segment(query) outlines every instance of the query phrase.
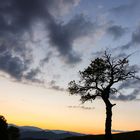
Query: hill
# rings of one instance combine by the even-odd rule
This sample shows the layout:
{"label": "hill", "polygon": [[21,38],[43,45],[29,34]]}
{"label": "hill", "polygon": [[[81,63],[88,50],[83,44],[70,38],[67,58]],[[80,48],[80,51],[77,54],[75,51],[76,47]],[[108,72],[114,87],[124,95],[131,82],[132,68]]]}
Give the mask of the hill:
{"label": "hill", "polygon": [[[104,140],[104,135],[88,135],[77,133],[61,130],[45,130],[37,127],[31,126],[15,126],[18,127],[20,130],[20,140]],[[115,134],[113,134],[113,140],[140,140],[140,131],[132,131],[130,132],[126,132]]]}
{"label": "hill", "polygon": [[[131,132],[127,132],[123,133],[113,134],[113,140],[140,140],[140,131],[133,131]],[[62,140],[104,140],[104,135],[87,135],[85,136],[81,136],[66,138]]]}
{"label": "hill", "polygon": [[85,134],[83,134],[72,132],[61,130],[45,130],[37,127],[31,126],[18,126],[11,124],[8,126],[14,126],[18,128],[19,128],[20,132],[20,140],[59,140],[69,137],[78,136],[82,136]]}

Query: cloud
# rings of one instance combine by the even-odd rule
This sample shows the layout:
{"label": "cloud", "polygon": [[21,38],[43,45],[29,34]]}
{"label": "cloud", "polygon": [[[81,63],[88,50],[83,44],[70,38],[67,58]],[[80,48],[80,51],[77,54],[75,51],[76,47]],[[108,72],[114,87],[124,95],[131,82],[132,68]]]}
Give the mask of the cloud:
{"label": "cloud", "polygon": [[112,132],[117,132],[119,133],[130,132],[125,130],[120,130],[112,129]]}
{"label": "cloud", "polygon": [[139,98],[140,92],[140,86],[139,85],[140,81],[136,79],[133,79],[125,81],[123,83],[119,85],[118,90],[121,91],[123,89],[127,90],[125,89],[131,89],[132,91],[128,94],[127,95],[125,94],[120,93],[117,95],[111,95],[110,99],[111,98],[113,100],[128,101],[136,100],[140,100]]}
{"label": "cloud", "polygon": [[[30,70],[30,68],[33,62],[33,59],[32,50],[27,44],[29,40],[29,34],[30,28],[35,18],[35,15],[41,16],[43,15],[40,14],[44,12],[44,10],[41,12],[41,8],[36,8],[42,5],[42,6],[44,5],[38,2],[40,1],[34,0],[35,1],[19,0],[7,0],[3,1],[4,0],[0,1],[0,20],[1,18],[0,27],[0,61],[1,63],[0,70],[7,73],[13,78],[17,80],[22,80],[29,76],[25,75],[25,73]],[[29,80],[29,77],[28,79],[25,80]]]}
{"label": "cloud", "polygon": [[[31,47],[29,43],[31,39],[33,27],[35,23],[40,22],[44,23],[46,26],[46,32],[49,31],[49,36],[48,36],[51,45],[53,44],[57,49],[57,50],[68,62],[72,61],[73,63],[81,60],[77,53],[73,50],[71,40],[72,42],[75,40],[74,37],[76,38],[80,37],[82,33],[77,29],[75,35],[74,33],[70,34],[70,27],[72,30],[72,26],[78,26],[79,22],[87,24],[84,18],[79,18],[82,20],[76,20],[76,19],[69,22],[65,25],[63,25],[55,19],[59,15],[63,15],[67,14],[70,9],[79,4],[80,0],[70,0],[72,1],[64,0],[59,1],[55,0],[1,0],[0,3],[0,62],[1,62],[0,66],[0,70],[9,74],[13,79],[20,80],[24,79],[33,81],[37,81],[36,77],[39,73],[38,68],[33,70],[32,66],[34,62],[34,57],[32,52],[33,46]],[[62,41],[61,35],[66,39],[62,44],[58,43],[59,38]],[[41,62],[48,61],[48,57]],[[63,36],[63,31],[68,32]],[[84,27],[81,25],[79,30]],[[54,36],[56,31],[57,36],[58,37]]]}
{"label": "cloud", "polygon": [[77,6],[80,2],[80,0],[59,0],[59,3],[58,0],[50,0],[51,5],[49,6],[50,8],[49,9],[50,13],[51,13],[55,16],[62,16],[68,13],[73,7]]}
{"label": "cloud", "polygon": [[134,32],[133,32],[131,36],[131,40],[127,43],[126,44],[121,46],[119,49],[124,50],[131,49],[129,48],[133,47],[137,45],[140,45],[140,26],[138,26]]}
{"label": "cloud", "polygon": [[140,3],[140,1],[138,0],[131,0],[130,2],[122,5],[120,5],[111,9],[110,8],[110,12],[118,15],[126,15],[124,16],[130,15],[128,16],[135,14],[133,13],[137,13],[139,9]]}
{"label": "cloud", "polygon": [[[82,32],[80,32],[82,27],[86,25],[86,22],[84,18],[80,17],[82,18],[75,19],[69,22],[65,25],[64,26],[60,23],[62,22],[58,22],[53,15],[55,13],[62,12],[62,9],[68,9],[79,2],[80,1],[75,0],[69,1],[60,0],[62,1],[50,0],[33,0],[29,1],[25,0],[19,0],[21,1],[16,1],[15,6],[16,9],[19,9],[18,12],[21,16],[20,15],[21,19],[18,19],[20,24],[19,25],[23,27],[25,30],[25,27],[30,27],[34,21],[39,20],[40,20],[46,24],[47,31],[49,32],[48,38],[49,38],[51,46],[55,46],[55,47],[60,54],[61,56],[65,58],[67,62],[70,62],[75,63],[80,61],[81,60],[77,53],[74,51],[73,50],[72,45],[74,40],[79,37],[81,36]],[[76,29],[77,30],[73,30],[72,28]],[[87,29],[89,24],[87,24]],[[78,28],[71,27],[74,26]],[[78,26],[78,24],[80,25],[82,26]],[[75,34],[73,33],[74,31],[75,33]]]}
{"label": "cloud", "polygon": [[41,61],[40,59],[40,66],[42,67],[47,63],[49,62],[52,57],[53,53],[52,52],[48,52],[45,57],[45,59],[44,57]]}
{"label": "cloud", "polygon": [[118,49],[122,50],[126,50],[131,48],[132,44],[131,42],[127,42],[129,43],[125,44],[118,48]]}
{"label": "cloud", "polygon": [[35,69],[32,68],[31,70],[26,73],[26,75],[24,75],[24,77],[25,79],[35,83],[39,83],[43,84],[44,83],[43,79],[37,78],[37,77],[41,72],[39,68],[35,68]]}
{"label": "cloud", "polygon": [[119,53],[117,57],[119,58],[123,58],[129,56],[124,52],[120,52],[122,53]]}
{"label": "cloud", "polygon": [[53,81],[49,82],[49,88],[57,91],[66,91],[66,89],[59,87],[61,86],[56,85],[56,81],[55,80],[51,80]]}
{"label": "cloud", "polygon": [[[24,51],[20,50],[15,51],[15,49],[21,49],[19,48],[13,48],[10,46],[6,44],[1,44],[0,47],[0,70],[5,73],[3,73],[5,76],[6,72],[10,77],[11,78],[18,81],[30,81],[37,83],[42,83],[40,82],[42,81],[35,77],[40,73],[40,72],[39,68],[33,69],[30,68],[30,66],[33,61],[32,55],[24,56],[28,54]],[[25,49],[28,50],[30,53],[29,49]],[[18,53],[16,52],[19,51]]]}
{"label": "cloud", "polygon": [[68,106],[68,108],[74,108],[86,110],[91,110],[96,109],[94,107],[90,107],[80,106]]}
{"label": "cloud", "polygon": [[114,40],[118,39],[123,36],[126,32],[126,28],[124,28],[121,26],[115,25],[110,26],[107,30],[107,33],[111,35],[112,37],[113,35]]}
{"label": "cloud", "polygon": [[23,75],[23,73],[27,68],[26,64],[18,57],[12,56],[12,54],[11,54],[7,52],[8,53],[3,54],[5,55],[1,54],[0,57],[0,69],[5,72],[7,73],[12,77],[16,78],[17,80],[21,80],[21,79]]}
{"label": "cloud", "polygon": [[139,86],[140,81],[136,79],[130,79],[132,80],[127,80],[125,81],[121,84],[120,85],[118,89],[120,90],[125,89],[134,88],[138,88]]}
{"label": "cloud", "polygon": [[140,100],[139,98],[138,100],[137,96],[140,94],[139,89],[137,91],[137,89],[133,91],[134,92],[128,95],[120,94],[117,96],[113,95],[110,97],[112,100],[123,101],[127,101]]}
{"label": "cloud", "polygon": [[[140,88],[139,83],[140,85],[140,80],[138,79],[137,79],[133,78],[135,79],[130,79],[123,82],[118,86],[118,91],[122,92],[121,91],[125,92],[122,90],[130,90],[130,93],[128,94],[124,94],[120,93],[117,95],[112,95],[111,98],[113,100],[128,101],[136,100],[140,100],[139,96],[140,94]],[[129,65],[129,71],[139,71],[140,69],[140,67],[137,65],[133,65],[130,67]],[[138,77],[137,74],[136,77]]]}
{"label": "cloud", "polygon": [[[4,72],[9,74],[12,78],[14,78],[18,80],[22,80],[22,77],[24,77],[24,72],[28,69],[30,64],[32,61],[32,56],[28,57],[25,58],[25,51],[21,50],[24,48],[19,49],[21,48],[19,47],[20,48],[16,48],[15,49],[16,45],[14,47],[10,46],[12,43],[13,42],[2,42],[2,44],[0,46],[0,70]],[[18,56],[17,53],[18,51],[19,51]],[[9,41],[11,41],[10,39]],[[23,45],[22,47],[24,47]],[[20,50],[16,50],[18,49]]]}
{"label": "cloud", "polygon": [[140,26],[138,27],[137,28],[132,34],[132,38],[131,43],[134,44],[140,44]]}
{"label": "cloud", "polygon": [[[123,58],[129,56],[124,52],[119,52],[119,54],[116,50],[119,48],[114,48],[110,49],[108,48],[104,48],[106,49],[102,49],[98,51],[94,52],[92,52],[92,54],[95,58],[98,57],[102,57],[103,56],[105,51],[109,52],[110,54],[114,54],[114,57],[117,59]],[[115,53],[113,52],[116,51]]]}
{"label": "cloud", "polygon": [[49,32],[50,43],[57,49],[60,54],[64,59],[67,63],[76,63],[81,61],[81,59],[80,55],[76,53],[73,49],[73,44],[75,40],[81,37],[86,36],[92,33],[92,32],[94,28],[94,24],[88,20],[86,20],[85,16],[81,14],[82,15],[78,15],[72,18],[68,23],[64,24],[51,23],[49,26]]}

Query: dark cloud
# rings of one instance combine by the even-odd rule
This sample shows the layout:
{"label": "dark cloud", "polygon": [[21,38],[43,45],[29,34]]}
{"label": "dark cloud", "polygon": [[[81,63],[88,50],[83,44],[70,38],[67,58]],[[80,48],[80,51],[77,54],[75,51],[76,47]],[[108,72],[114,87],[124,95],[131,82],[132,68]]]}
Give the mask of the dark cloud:
{"label": "dark cloud", "polygon": [[65,91],[67,90],[63,88],[57,85],[56,86],[56,81],[55,80],[51,80],[53,81],[49,82],[49,88],[57,91]]}
{"label": "dark cloud", "polygon": [[57,24],[56,22],[49,25],[49,29],[50,33],[49,35],[50,39],[50,43],[57,49],[61,56],[63,56],[66,62],[69,63],[76,63],[81,61],[80,55],[77,54],[73,49],[73,44],[75,40],[81,37],[89,35],[93,30],[95,28],[93,23],[92,23],[87,19],[86,19],[84,15],[81,14],[76,16],[67,23],[65,24],[61,24],[63,23]]}
{"label": "dark cloud", "polygon": [[9,53],[8,52],[4,54],[1,54],[0,57],[0,70],[5,72],[7,73],[12,77],[18,79],[16,80],[21,80],[21,79],[23,75],[23,72],[27,69],[26,65],[28,64],[26,64],[18,57],[13,56]]}
{"label": "dark cloud", "polygon": [[[9,45],[2,44],[0,47],[0,70],[5,73],[9,74],[11,78],[13,78],[19,81],[24,81],[22,80],[36,82],[36,83],[40,83],[43,82],[36,78],[36,77],[40,72],[40,70],[38,68],[34,69],[30,69],[30,66],[33,60],[32,61],[32,56],[30,56],[26,57],[23,52],[19,50],[18,49],[19,53],[17,54],[18,53],[14,51],[14,48],[10,47],[9,46]],[[28,50],[27,48],[26,50]]]}
{"label": "dark cloud", "polygon": [[[48,32],[48,36],[47,36],[51,46],[55,47],[58,52],[63,59],[68,63],[76,63],[81,61],[80,55],[73,49],[73,44],[75,40],[86,35],[90,34],[93,26],[93,24],[82,15],[77,16],[72,19],[65,24],[58,20],[57,16],[60,15],[65,14],[74,6],[78,4],[79,0],[70,0],[72,1],[63,0],[59,1],[55,0],[1,0],[0,3],[0,62],[1,62],[0,66],[0,70],[9,74],[13,78],[20,80],[24,79],[24,78],[28,80],[35,81],[34,77],[36,77],[39,73],[31,68],[33,64],[34,60],[32,52],[32,48],[27,44],[31,39],[32,34],[31,34],[34,24],[38,22],[42,22],[46,27],[46,32]],[[48,62],[50,56],[46,57],[41,63],[44,65],[45,62]]]}
{"label": "dark cloud", "polygon": [[36,69],[32,69],[24,75],[24,77],[25,79],[35,83],[42,83],[43,85],[44,82],[42,78],[41,80],[38,78],[37,77],[41,72],[39,68],[34,68]]}
{"label": "dark cloud", "polygon": [[124,28],[121,26],[115,25],[110,26],[107,30],[107,33],[111,35],[112,37],[113,35],[114,40],[121,38],[126,32],[126,28]]}
{"label": "dark cloud", "polygon": [[46,14],[47,14],[46,9],[44,4],[46,3],[45,0],[29,0],[31,1],[23,0],[4,0],[0,1],[0,18],[2,19],[2,23],[1,27],[5,33],[5,31],[8,31],[14,33],[20,32],[21,33],[26,30],[29,29],[35,19],[40,18],[44,18]]}
{"label": "dark cloud", "polygon": [[140,26],[136,29],[137,30],[133,32],[132,37],[131,43],[134,44],[140,44]]}
{"label": "dark cloud", "polygon": [[42,20],[48,20],[48,21],[52,20],[53,15],[52,17],[51,12],[52,14],[55,10],[57,13],[61,11],[65,12],[63,11],[65,5],[65,9],[68,9],[78,2],[78,0],[65,1],[65,0],[58,1],[56,0],[1,0],[0,3],[0,17],[2,20],[1,25],[6,28],[3,29],[5,29],[13,31],[21,30],[27,28],[29,28],[35,20],[41,19]]}
{"label": "dark cloud", "polygon": [[139,83],[140,85],[140,80],[135,79],[131,80],[133,79],[129,80],[124,81],[122,84],[121,83],[118,89],[120,90],[125,89],[134,88],[138,88],[139,87],[140,89]]}
{"label": "dark cloud", "polygon": [[130,2],[116,7],[112,8],[113,9],[109,10],[115,14],[120,15],[130,16],[130,13],[132,16],[135,12],[136,14],[139,9],[140,3],[140,1],[138,0],[130,0]]}
{"label": "dark cloud", "polygon": [[45,59],[44,57],[41,61],[40,59],[40,66],[43,67],[46,63],[50,62],[49,61],[52,57],[53,53],[51,52],[50,52],[46,54]]}
{"label": "dark cloud", "polygon": [[61,1],[55,0],[49,0],[50,2],[49,8],[49,12],[55,16],[62,16],[68,13],[69,11],[69,9],[70,11],[72,7],[73,9],[73,7],[78,5],[80,1],[81,0],[59,0]]}
{"label": "dark cloud", "polygon": [[0,70],[4,72],[9,74],[12,78],[14,78],[18,80],[22,80],[23,76],[24,76],[24,72],[28,69],[30,64],[32,60],[32,58],[24,58],[24,53],[22,49],[21,50],[19,54],[21,55],[19,56],[20,55],[16,55],[16,51],[14,51],[18,48],[15,49],[15,48],[11,46],[10,47],[8,43],[4,43],[0,45]]}
{"label": "dark cloud", "polygon": [[129,43],[125,44],[118,48],[118,49],[123,50],[127,50],[131,48],[132,44],[131,42],[127,42]]}
{"label": "dark cloud", "polygon": [[125,50],[130,49],[130,48],[135,46],[138,45],[136,46],[140,45],[140,27],[139,25],[133,33],[132,32],[131,40],[127,43],[126,44],[121,46],[120,49]]}
{"label": "dark cloud", "polygon": [[128,101],[136,100],[140,100],[139,98],[140,92],[140,80],[135,79],[131,79],[131,80],[124,81],[123,83],[119,85],[118,90],[121,91],[123,89],[127,90],[125,89],[131,89],[132,91],[132,92],[126,95],[126,94],[119,93],[118,95],[112,95],[111,98],[113,100]]}
{"label": "dark cloud", "polygon": [[114,53],[115,55],[114,50],[116,53],[116,55],[114,56],[116,59],[123,58],[129,56],[124,52],[119,52],[115,51],[118,49],[116,48],[109,49],[107,48],[105,49],[103,49],[99,51],[92,53],[94,52],[90,53],[95,57],[102,57],[103,56],[105,51],[110,52],[108,53],[112,54]]}
{"label": "dark cloud", "polygon": [[91,110],[96,109],[94,107],[90,107],[80,106],[68,106],[68,108],[74,108],[86,110]]}
{"label": "dark cloud", "polygon": [[25,43],[28,43],[28,38],[26,33],[29,32],[33,22],[36,18],[37,17],[43,17],[45,12],[45,6],[43,6],[43,0],[40,1],[34,0],[29,1],[25,0],[3,0],[1,1],[0,2],[0,20],[1,18],[0,27],[0,62],[1,62],[0,66],[0,70],[7,73],[13,78],[17,80],[21,80],[26,78],[27,76],[27,80],[29,80],[29,76],[25,75],[25,74],[30,68],[33,62],[33,58],[31,48]]}
{"label": "dark cloud", "polygon": [[117,96],[113,95],[110,97],[112,100],[123,101],[127,101],[140,100],[140,99],[136,98],[138,97],[139,94],[140,96],[140,91],[139,93],[140,88],[138,91],[137,89],[135,90],[130,94],[128,95],[121,94],[121,93]]}
{"label": "dark cloud", "polygon": [[[57,9],[57,13],[61,10],[57,8],[59,8],[63,9],[64,7],[62,6],[66,6],[65,9],[69,9],[70,6],[74,5],[77,1],[78,0],[66,1],[62,0],[61,2],[54,0],[29,0],[31,1],[25,0],[13,0],[13,2],[11,2],[11,8],[13,8],[15,9],[12,16],[16,17],[15,18],[13,23],[11,27],[13,30],[13,24],[16,25],[16,30],[20,31],[23,30],[27,29],[29,30],[33,23],[39,20],[45,23],[47,28],[47,29],[49,32],[49,36],[50,44],[56,47],[61,56],[62,56],[68,61],[66,62],[71,62],[75,63],[80,61],[80,58],[77,53],[73,51],[72,45],[74,40],[82,35],[81,28],[85,27],[85,29],[88,28],[88,25],[84,18],[81,18],[75,19],[69,22],[65,25],[64,26],[54,18],[53,14]],[[78,28],[71,27],[74,26]],[[83,32],[86,33],[86,32],[87,31]],[[79,23],[79,27],[78,25]]]}
{"label": "dark cloud", "polygon": [[119,53],[117,57],[120,58],[128,57],[126,56],[128,55],[124,52],[120,52],[122,53]]}

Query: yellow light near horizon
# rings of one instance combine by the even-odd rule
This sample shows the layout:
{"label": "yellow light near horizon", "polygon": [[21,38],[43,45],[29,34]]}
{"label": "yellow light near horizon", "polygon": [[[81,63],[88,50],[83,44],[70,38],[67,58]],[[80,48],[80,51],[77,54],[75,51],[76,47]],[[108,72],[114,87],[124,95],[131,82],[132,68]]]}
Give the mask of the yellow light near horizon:
{"label": "yellow light near horizon", "polygon": [[[82,115],[81,113],[77,113],[77,114],[71,110],[70,112],[68,111],[67,112],[65,116],[64,114],[58,115],[56,118],[54,114],[50,115],[44,114],[38,114],[30,112],[17,112],[20,110],[15,110],[11,111],[8,111],[8,114],[5,112],[4,111],[2,112],[3,114],[6,118],[8,122],[19,126],[34,126],[39,127],[45,129],[53,129],[64,130],[76,132],[90,134],[98,134],[102,132],[102,130],[100,130],[100,127],[95,125],[95,123],[94,122],[94,127],[90,126],[91,125],[90,121],[86,121],[82,120],[83,119],[78,116]],[[73,117],[67,117],[71,115],[75,116],[73,115],[76,114],[77,116],[77,118]],[[55,113],[58,114],[57,110]],[[65,110],[65,113],[67,109],[68,110],[67,108]],[[83,117],[85,117],[84,115]],[[12,106],[11,107],[12,109]]]}
{"label": "yellow light near horizon", "polygon": [[[105,108],[104,104],[101,100],[97,100],[91,104],[92,103],[86,103],[85,106],[91,106],[96,108],[92,110],[87,110],[72,108],[68,108],[68,106],[79,105],[79,97],[73,96],[69,96],[67,93],[59,92],[52,90],[44,89],[40,87],[29,86],[5,81],[0,81],[1,86],[0,87],[0,111],[1,115],[4,115],[8,122],[14,124],[21,126],[34,126],[39,127],[45,129],[54,129],[71,131],[89,134],[99,134],[104,133],[105,117]],[[112,129],[123,130],[134,130],[139,129],[140,120],[139,118],[140,110],[137,109],[140,105],[140,102],[117,102],[117,105],[113,109],[113,122]]]}
{"label": "yellow light near horizon", "polygon": [[8,118],[7,121],[18,126],[31,126],[38,127],[43,129],[56,130],[62,130],[76,132],[87,134],[99,134],[103,133],[103,131],[98,129],[97,128],[96,126],[93,130],[93,128],[86,127],[83,125],[82,127],[77,125],[76,127],[72,125],[66,124],[61,124],[57,122],[51,121],[47,122],[47,120],[44,124],[44,122],[36,121],[32,120],[31,122],[30,118],[27,122],[27,120],[18,120],[8,117],[6,118]]}

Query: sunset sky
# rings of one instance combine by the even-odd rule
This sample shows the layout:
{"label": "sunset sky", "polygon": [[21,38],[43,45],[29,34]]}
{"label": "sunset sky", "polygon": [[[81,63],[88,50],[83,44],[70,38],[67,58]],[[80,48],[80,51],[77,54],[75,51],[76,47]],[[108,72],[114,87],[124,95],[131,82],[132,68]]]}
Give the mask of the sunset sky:
{"label": "sunset sky", "polygon": [[[68,83],[72,80],[78,80],[79,74],[77,73],[87,67],[94,58],[101,55],[104,50],[109,50],[113,56],[122,57],[132,54],[129,58],[130,64],[138,70],[140,70],[140,62],[139,58],[140,52],[140,0],[0,0],[0,114],[5,116],[8,122],[14,124],[21,126],[34,126],[46,129],[65,130],[90,134],[95,134],[104,133],[105,111],[105,107],[103,101],[99,99],[93,102],[88,102],[84,104],[81,104],[79,96],[70,96],[68,92],[67,93]],[[140,82],[136,80],[131,81],[127,81],[118,85],[120,91],[117,95],[112,97],[111,102],[117,104],[113,109],[113,122],[112,126],[113,132],[140,130]]]}

